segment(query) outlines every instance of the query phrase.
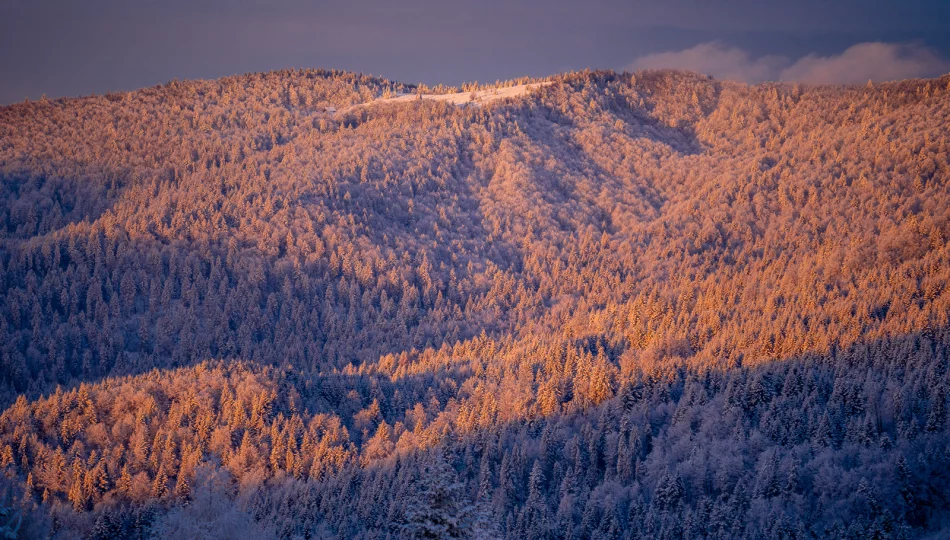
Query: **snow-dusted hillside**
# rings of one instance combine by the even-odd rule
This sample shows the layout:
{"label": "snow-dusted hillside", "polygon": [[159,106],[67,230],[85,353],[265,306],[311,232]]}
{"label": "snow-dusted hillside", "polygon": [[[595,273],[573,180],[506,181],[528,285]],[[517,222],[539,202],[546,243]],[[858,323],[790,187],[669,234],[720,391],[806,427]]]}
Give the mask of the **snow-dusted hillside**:
{"label": "snow-dusted hillside", "polygon": [[487,89],[470,92],[463,92],[444,94],[427,94],[401,93],[391,98],[381,98],[368,104],[412,102],[418,100],[429,100],[445,102],[460,106],[473,104],[480,105],[498,100],[522,96],[540,87],[551,85],[550,81],[519,85],[508,87]]}

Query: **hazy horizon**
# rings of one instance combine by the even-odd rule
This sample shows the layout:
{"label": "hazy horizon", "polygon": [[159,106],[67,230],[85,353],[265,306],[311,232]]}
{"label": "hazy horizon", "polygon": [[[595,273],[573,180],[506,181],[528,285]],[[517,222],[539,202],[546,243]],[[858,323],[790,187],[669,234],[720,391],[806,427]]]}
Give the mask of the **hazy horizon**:
{"label": "hazy horizon", "polygon": [[[43,4],[14,0],[0,7],[0,48],[8,53],[0,57],[0,105],[46,96],[52,98],[132,90],[178,79],[212,79],[236,74],[311,67],[367,73],[407,83],[446,84],[540,76],[587,68],[621,70],[641,65],[691,69],[722,77],[775,75],[800,62],[815,58],[836,60],[861,44],[885,44],[896,78],[938,75],[950,70],[950,4],[933,0],[908,2],[811,1],[767,6],[741,0],[715,6],[691,0],[664,3],[601,1],[578,7],[569,2],[488,2],[477,5],[418,0],[396,4],[375,1],[338,5],[287,0],[270,5],[252,0],[232,2],[222,14],[211,1],[128,5],[112,0],[94,0],[77,7],[61,0]],[[876,73],[877,56],[850,55],[850,73]]]}

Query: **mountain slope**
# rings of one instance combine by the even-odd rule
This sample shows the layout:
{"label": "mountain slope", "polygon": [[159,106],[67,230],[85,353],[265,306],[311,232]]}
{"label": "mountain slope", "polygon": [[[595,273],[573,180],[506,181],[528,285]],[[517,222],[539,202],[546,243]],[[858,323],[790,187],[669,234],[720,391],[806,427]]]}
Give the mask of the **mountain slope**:
{"label": "mountain slope", "polygon": [[[708,537],[926,535],[947,526],[947,414],[948,279],[950,78],[862,87],[741,86],[691,74],[586,72],[556,76],[526,95],[461,108],[438,100],[365,104],[406,89],[397,83],[338,72],[296,71],[169,85],[127,94],[15,105],[0,109],[1,396],[10,407],[0,418],[0,439],[10,492],[35,527],[144,529],[183,535],[231,505],[180,506],[201,499],[178,483],[242,504],[220,520],[278,525],[261,533],[285,536],[420,534],[435,526],[442,534]],[[435,493],[412,478],[441,477]],[[249,380],[245,400],[228,397]]]}

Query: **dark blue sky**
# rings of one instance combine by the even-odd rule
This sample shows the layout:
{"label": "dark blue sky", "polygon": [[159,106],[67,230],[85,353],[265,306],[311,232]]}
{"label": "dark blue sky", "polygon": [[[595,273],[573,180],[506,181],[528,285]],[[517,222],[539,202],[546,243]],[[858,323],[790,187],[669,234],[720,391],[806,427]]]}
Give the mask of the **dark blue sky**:
{"label": "dark blue sky", "polygon": [[560,0],[470,0],[463,2],[422,0],[329,2],[237,0],[222,1],[200,0],[1,0],[0,13],[0,104],[30,98],[80,95],[150,86],[175,78],[213,78],[231,74],[291,67],[329,67],[371,73],[407,82],[456,83],[474,80],[489,81],[526,75],[542,75],[585,67],[624,69],[641,57],[715,42],[720,49],[743,53],[753,60],[770,54],[784,59],[786,65],[811,53],[822,57],[839,55],[852,45],[868,42],[909,43],[928,52],[923,74],[943,70],[950,55],[950,0],[805,0],[774,2],[763,0],[572,1]]}

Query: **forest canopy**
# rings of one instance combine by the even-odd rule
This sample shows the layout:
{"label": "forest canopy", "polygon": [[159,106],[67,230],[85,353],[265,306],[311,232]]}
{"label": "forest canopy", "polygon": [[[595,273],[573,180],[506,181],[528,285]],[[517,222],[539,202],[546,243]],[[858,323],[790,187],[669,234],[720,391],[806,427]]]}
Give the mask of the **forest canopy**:
{"label": "forest canopy", "polygon": [[[552,76],[523,96],[457,105],[441,101],[373,102],[419,88],[350,72],[289,70],[206,81],[183,81],[127,93],[22,103],[0,108],[0,520],[27,536],[115,536],[336,538],[914,538],[950,534],[950,322],[950,77],[847,87],[729,83],[682,71],[578,72]],[[493,88],[471,83],[464,92]]]}

